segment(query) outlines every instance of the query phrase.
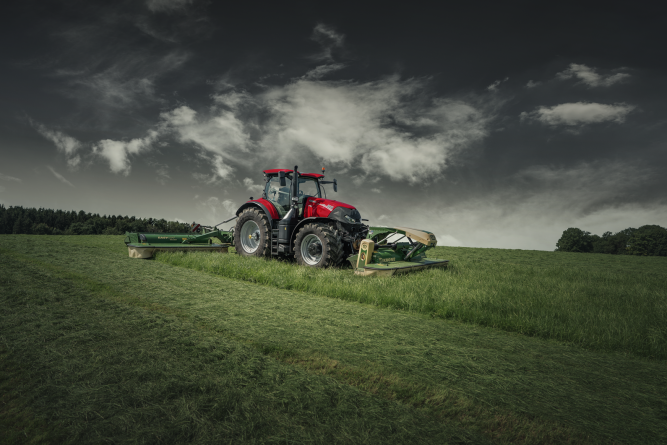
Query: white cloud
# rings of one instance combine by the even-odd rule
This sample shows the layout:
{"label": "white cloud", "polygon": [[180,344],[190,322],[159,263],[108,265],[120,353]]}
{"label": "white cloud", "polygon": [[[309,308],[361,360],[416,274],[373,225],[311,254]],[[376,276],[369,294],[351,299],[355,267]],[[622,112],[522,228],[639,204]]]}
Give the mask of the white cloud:
{"label": "white cloud", "polygon": [[18,178],[0,173],[0,179],[7,181],[20,182],[22,182],[23,181],[19,178]]}
{"label": "white cloud", "polygon": [[491,118],[486,110],[469,101],[431,97],[428,93],[428,81],[423,79],[400,80],[396,75],[375,82],[329,81],[301,79],[286,85],[273,87],[254,95],[233,91],[212,96],[214,103],[208,110],[197,111],[185,105],[161,114],[153,136],[131,142],[140,147],[132,152],[126,142],[104,141],[96,144],[96,152],[108,158],[114,172],[129,173],[128,155],[145,148],[158,137],[172,135],[181,143],[192,144],[213,167],[212,174],[195,173],[195,179],[210,184],[231,178],[238,164],[248,167],[255,162],[290,165],[310,162],[323,163],[340,171],[352,167],[362,171],[359,178],[387,176],[395,180],[423,181],[441,174],[449,162],[453,162],[458,154],[484,138]]}
{"label": "white cloud", "polygon": [[488,91],[496,91],[501,83],[506,81],[509,80],[509,77],[507,77],[502,80],[498,80],[494,81],[491,85],[490,84],[487,88]]}
{"label": "white cloud", "polygon": [[59,151],[65,154],[69,168],[76,168],[80,162],[80,156],[75,153],[83,146],[80,141],[59,131],[50,129],[43,124],[30,120],[31,125],[45,138],[54,143]]}
{"label": "white cloud", "polygon": [[578,78],[583,83],[591,87],[607,87],[619,82],[629,79],[630,75],[626,73],[618,73],[606,75],[601,75],[597,73],[595,69],[582,64],[578,64],[572,63],[567,69],[557,74],[558,78],[563,79]]}
{"label": "white cloud", "polygon": [[136,155],[142,152],[149,150],[159,135],[158,131],[150,130],[147,136],[143,138],[132,139],[128,142],[124,141],[116,141],[107,139],[100,141],[93,146],[93,153],[97,154],[108,161],[112,172],[117,174],[121,173],[125,176],[129,175],[131,168],[130,159],[130,155]]}
{"label": "white cloud", "polygon": [[140,98],[147,99],[152,99],[155,93],[154,82],[148,78],[136,78],[124,79],[111,70],[81,79],[75,82],[96,92],[99,100],[105,104],[114,106],[123,107],[130,105],[136,105]]}
{"label": "white cloud", "polygon": [[542,106],[535,110],[529,113],[524,112],[520,114],[521,119],[530,119],[538,121],[548,125],[555,126],[561,125],[574,126],[605,122],[611,122],[622,123],[627,115],[636,108],[635,106],[624,104],[616,104],[612,105],[595,103],[578,102],[576,103],[567,103],[549,107]]}
{"label": "white cloud", "polygon": [[153,170],[156,175],[156,181],[162,185],[166,185],[171,178],[169,174],[169,168],[167,164],[162,164],[158,162],[151,160],[147,160],[147,164],[154,169]]}
{"label": "white cloud", "polygon": [[340,70],[346,67],[346,64],[340,63],[333,63],[331,64],[321,65],[307,72],[303,77],[305,79],[319,79],[323,77],[332,72]]}
{"label": "white cloud", "polygon": [[272,117],[265,128],[262,144],[282,154],[281,159],[294,159],[308,152],[327,163],[358,166],[367,172],[387,175],[396,180],[419,181],[440,173],[451,156],[485,136],[488,117],[472,105],[459,100],[426,99],[423,94],[427,82],[420,80],[401,81],[395,76],[379,81],[366,83],[300,80],[285,86],[271,89],[263,95]]}
{"label": "white cloud", "polygon": [[149,10],[153,12],[168,12],[175,11],[186,8],[188,6],[193,3],[193,0],[147,0],[146,4]]}
{"label": "white cloud", "polygon": [[244,178],[243,183],[247,190],[251,192],[260,193],[262,193],[264,189],[264,186],[257,184],[254,183],[253,179],[249,178]]}
{"label": "white cloud", "polygon": [[47,167],[52,173],[55,177],[63,183],[69,186],[74,188],[74,185],[70,182],[64,177],[59,173],[52,168],[51,166],[47,166]]}
{"label": "white cloud", "polygon": [[329,62],[333,62],[334,58],[333,55],[333,51],[338,48],[342,48],[344,43],[344,35],[339,33],[331,26],[320,23],[321,24],[316,25],[311,36],[311,39],[319,43],[323,51],[311,57],[316,60],[321,60]]}
{"label": "white cloud", "polygon": [[230,218],[234,216],[234,215],[239,206],[232,200],[228,199],[221,200],[217,197],[209,197],[204,200],[198,200],[196,207],[198,209],[198,213],[203,215],[204,219],[202,223],[206,225],[213,225]]}
{"label": "white cloud", "polygon": [[538,86],[542,84],[542,82],[537,81],[529,80],[525,87],[530,89]]}
{"label": "white cloud", "polygon": [[145,53],[140,50],[128,50],[116,59],[112,65],[100,71],[97,66],[108,66],[109,60],[95,60],[95,56],[91,57],[90,66],[78,71],[64,70],[58,70],[56,74],[66,79],[73,88],[69,93],[99,114],[103,114],[109,110],[118,109],[139,108],[144,106],[148,103],[160,103],[163,99],[156,94],[156,82],[159,77],[169,72],[180,68],[188,59],[189,55],[182,51],[173,51],[159,56],[151,53]]}
{"label": "white cloud", "polygon": [[224,158],[220,155],[208,155],[207,157],[201,156],[212,164],[212,173],[208,175],[201,173],[194,173],[193,176],[198,181],[211,185],[220,183],[220,181],[230,179],[233,175],[234,169],[225,163]]}
{"label": "white cloud", "polygon": [[[234,110],[222,108],[214,108],[213,112],[209,115],[199,118],[196,111],[186,106],[182,106],[176,109],[160,115],[163,121],[176,135],[179,141],[185,143],[192,143],[200,148],[217,155],[221,160],[238,152],[247,152],[250,139],[244,128],[244,123],[236,117]],[[241,98],[227,96],[227,100],[241,102]],[[216,96],[216,101],[224,101],[226,96]]]}
{"label": "white cloud", "polygon": [[231,215],[235,214],[235,213],[239,206],[233,201],[228,199],[221,202],[222,206],[227,213]]}
{"label": "white cloud", "polygon": [[373,188],[369,190],[372,192],[375,193],[382,193],[381,189],[377,188]]}
{"label": "white cloud", "polygon": [[155,172],[157,176],[156,179],[162,186],[166,185],[168,180],[170,179],[168,167],[165,165],[159,165],[161,166],[157,167]]}
{"label": "white cloud", "polygon": [[233,170],[231,167],[225,164],[222,156],[216,155],[213,159],[214,174],[218,177],[222,179],[227,179],[231,177]]}

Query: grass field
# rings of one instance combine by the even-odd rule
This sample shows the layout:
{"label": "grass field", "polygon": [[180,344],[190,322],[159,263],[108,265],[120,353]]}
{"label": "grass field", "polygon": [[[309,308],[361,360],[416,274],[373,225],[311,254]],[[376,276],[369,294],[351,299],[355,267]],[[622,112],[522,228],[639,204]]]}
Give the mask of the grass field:
{"label": "grass field", "polygon": [[0,236],[0,428],[4,443],[86,443],[109,442],[168,443],[667,443],[667,393],[665,259],[484,249],[447,248],[434,254],[451,260],[451,269],[383,279],[356,279],[349,270],[315,272],[286,263],[245,260],[234,255],[160,255],[157,261],[129,259],[121,237]]}
{"label": "grass field", "polygon": [[312,270],[290,263],[216,254],[159,253],[156,260],[169,264],[203,271],[222,276],[340,299],[423,313],[442,318],[458,320],[520,333],[569,342],[596,350],[616,350],[653,358],[667,359],[667,257],[633,257],[596,254],[581,254],[494,249],[450,248],[437,248],[429,251],[430,257],[452,258],[452,267],[392,278],[370,278],[356,277],[348,270]]}

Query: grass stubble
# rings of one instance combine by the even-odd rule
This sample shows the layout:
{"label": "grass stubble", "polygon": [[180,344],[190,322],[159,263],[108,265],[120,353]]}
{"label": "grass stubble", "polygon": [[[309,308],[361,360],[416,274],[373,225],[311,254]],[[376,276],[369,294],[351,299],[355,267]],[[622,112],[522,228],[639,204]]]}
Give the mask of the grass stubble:
{"label": "grass stubble", "polygon": [[[175,337],[168,337],[162,347],[175,347],[172,339],[198,335],[221,342],[240,345],[271,365],[307,370],[310,376],[323,375],[328,383],[332,380],[405,409],[426,423],[411,421],[416,427],[394,441],[410,443],[417,433],[424,444],[431,437],[445,442],[468,441],[480,444],[486,438],[498,443],[657,443],[667,440],[667,381],[664,361],[640,359],[628,354],[596,352],[590,343],[589,350],[441,318],[437,315],[405,312],[388,303],[381,308],[321,296],[279,289],[290,285],[284,264],[278,263],[284,285],[260,286],[149,261],[130,260],[116,238],[71,237],[45,245],[34,237],[13,238],[2,244],[23,254],[10,253],[11,263],[32,264],[31,276],[51,267],[50,275],[93,293],[69,306],[72,311],[90,300],[117,304],[121,309],[138,311],[144,317],[167,317],[169,330],[179,323],[187,327]],[[385,408],[375,436],[342,416],[336,420],[350,425],[350,429],[332,435],[339,442],[378,442],[388,425],[399,424]],[[242,419],[229,422],[229,430],[214,436],[215,426],[200,421],[200,429],[160,437],[181,437],[203,442],[245,430]],[[175,380],[183,380],[193,370],[187,351],[148,361],[175,370]],[[157,421],[153,433],[138,434],[152,417],[138,417],[121,402],[118,412],[102,414],[107,419],[127,418],[135,422],[134,437],[155,437],[162,428]],[[90,417],[90,425],[75,427],[83,415],[74,411],[62,431],[69,437],[106,437],[85,435],[103,420]],[[33,420],[55,411],[37,394],[24,407],[38,414],[24,416]],[[139,343],[134,334],[110,354],[108,362],[139,344],[155,342],[162,332]],[[74,376],[64,387],[82,385],[92,388],[114,387],[91,380],[90,374]],[[139,360],[136,368],[117,366],[108,372],[120,381],[131,381],[132,369],[140,369],[147,360]],[[25,362],[28,348],[12,353],[15,361],[4,360],[3,369]],[[295,442],[324,442],[316,431],[334,431],[315,425],[311,436],[295,438]],[[164,392],[165,381],[150,373],[145,379],[156,392]],[[26,388],[44,388],[45,375],[57,367],[51,364],[42,366],[41,383],[25,383]],[[171,399],[149,396],[145,399],[164,410],[172,409]],[[106,308],[91,325],[105,321],[119,323],[119,317]],[[275,436],[258,431],[254,435],[234,436],[261,442]],[[431,421],[440,422],[444,436],[428,435]],[[76,393],[66,398],[75,410],[86,404]],[[239,262],[237,274],[255,272],[253,263]],[[37,299],[44,286],[38,280],[28,301]],[[107,394],[98,398],[109,404],[118,403],[115,395]],[[272,391],[253,382],[259,397]],[[329,277],[334,288],[347,277]],[[66,356],[81,360],[84,348]],[[5,373],[25,382],[25,373]],[[211,415],[210,405],[203,404],[199,412]],[[302,409],[297,402],[288,402],[296,413]],[[181,393],[196,397],[193,386]],[[18,326],[16,332],[25,335],[25,323]],[[99,347],[103,349],[113,342],[103,339]],[[292,431],[294,424],[284,423],[287,432]],[[318,395],[327,390],[311,386]],[[161,347],[144,348],[157,354]],[[53,364],[66,359],[54,355]],[[80,309],[72,319],[83,318]],[[271,416],[277,408],[268,403]],[[115,328],[126,333],[135,328]],[[202,358],[213,350],[201,350]],[[268,262],[265,271],[277,266]],[[12,404],[27,397],[14,397]],[[512,262],[522,262],[521,253]],[[200,261],[209,261],[209,256],[202,255]],[[224,376],[234,374],[225,368]],[[484,258],[477,261],[483,269]]]}

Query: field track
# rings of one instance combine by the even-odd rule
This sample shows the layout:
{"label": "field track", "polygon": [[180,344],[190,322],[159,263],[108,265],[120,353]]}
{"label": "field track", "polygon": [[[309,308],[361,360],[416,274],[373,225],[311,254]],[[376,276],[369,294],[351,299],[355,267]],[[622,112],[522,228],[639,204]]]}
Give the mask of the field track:
{"label": "field track", "polygon": [[[627,289],[640,289],[650,302],[625,302],[621,309],[639,307],[637,323],[615,331],[613,342],[581,342],[561,328],[541,332],[538,318],[526,321],[532,328],[523,334],[519,324],[499,325],[492,310],[484,323],[474,323],[473,313],[486,305],[466,306],[465,294],[459,292],[459,303],[438,314],[438,301],[431,299],[428,307],[407,299],[365,302],[354,293],[370,285],[351,281],[346,295],[314,290],[301,283],[328,279],[297,271],[292,265],[274,262],[264,269],[281,275],[281,282],[272,284],[252,272],[258,266],[228,255],[223,273],[196,264],[172,265],[182,257],[161,257],[158,261],[129,259],[121,237],[87,236],[72,237],[0,236],[0,430],[9,431],[4,443],[97,443],[102,441],[149,443],[546,443],[667,443],[667,361],[662,357],[664,332],[649,324],[664,317],[665,302],[657,284],[667,276],[664,258],[601,259],[609,272],[629,272],[617,283],[597,270],[590,272],[614,288],[628,286],[613,298],[627,299]],[[451,289],[470,289],[482,275],[466,284],[454,276],[475,265],[485,269],[484,251],[514,258],[497,267],[539,274],[536,264],[555,254],[475,249],[446,250],[454,267],[441,278],[451,278]],[[403,285],[413,288],[415,276],[378,284],[399,293]],[[578,269],[585,269],[594,256],[568,254]],[[624,332],[637,334],[632,341],[618,343]],[[611,323],[618,323],[618,310],[608,310]],[[516,322],[530,312],[521,312],[518,298]],[[307,275],[290,282],[290,273]],[[593,326],[590,332],[605,332]]]}

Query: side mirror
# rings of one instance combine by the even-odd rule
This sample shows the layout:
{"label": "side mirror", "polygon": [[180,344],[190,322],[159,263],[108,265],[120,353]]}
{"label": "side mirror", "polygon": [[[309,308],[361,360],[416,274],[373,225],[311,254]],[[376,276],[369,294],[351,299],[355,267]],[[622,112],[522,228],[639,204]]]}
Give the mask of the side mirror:
{"label": "side mirror", "polygon": [[337,192],[337,181],[335,178],[333,181],[333,186],[334,192]]}
{"label": "side mirror", "polygon": [[281,187],[285,187],[286,185],[285,173],[284,171],[280,171],[279,174],[280,185]]}

